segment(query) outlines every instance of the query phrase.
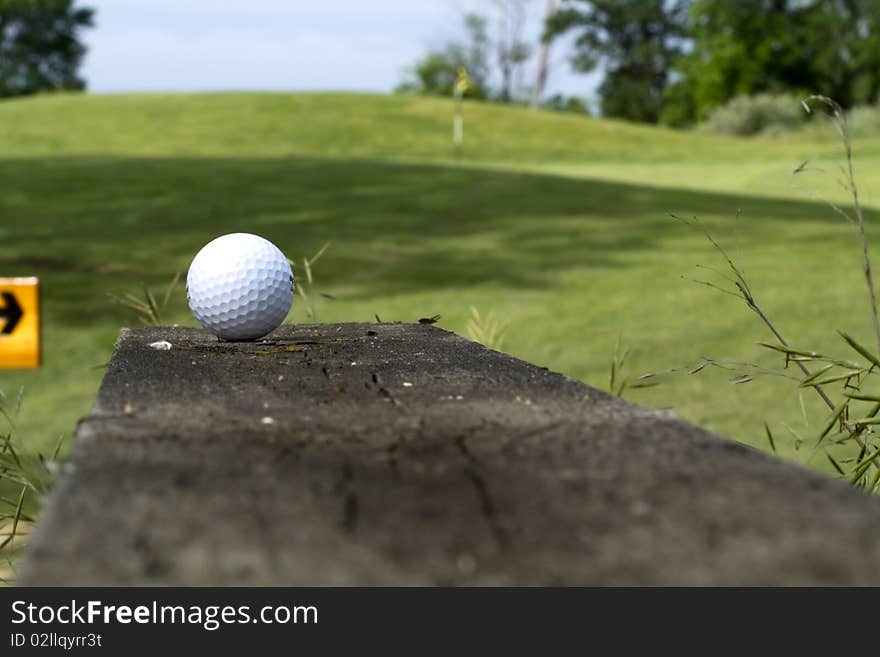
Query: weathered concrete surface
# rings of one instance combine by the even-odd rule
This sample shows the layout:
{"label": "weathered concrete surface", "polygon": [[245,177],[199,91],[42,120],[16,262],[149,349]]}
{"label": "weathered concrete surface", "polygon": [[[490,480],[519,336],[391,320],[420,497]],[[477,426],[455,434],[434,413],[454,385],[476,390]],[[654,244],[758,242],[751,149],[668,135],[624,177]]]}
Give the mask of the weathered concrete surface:
{"label": "weathered concrete surface", "polygon": [[[172,327],[123,331],[93,411],[82,421],[67,473],[54,494],[23,566],[20,583],[34,585],[190,585],[593,584],[880,584],[880,503],[846,486],[715,437],[666,414],[630,405],[556,374],[484,348],[436,327],[394,324],[286,326],[264,343],[220,343],[206,332]],[[173,343],[172,351],[155,351],[146,345],[162,339]]]}

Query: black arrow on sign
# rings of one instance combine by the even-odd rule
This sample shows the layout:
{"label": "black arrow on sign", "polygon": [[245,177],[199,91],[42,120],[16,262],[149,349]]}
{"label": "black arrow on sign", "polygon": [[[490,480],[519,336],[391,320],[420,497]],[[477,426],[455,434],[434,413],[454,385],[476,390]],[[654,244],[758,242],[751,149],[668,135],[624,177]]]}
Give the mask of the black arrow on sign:
{"label": "black arrow on sign", "polygon": [[0,318],[6,318],[6,324],[0,333],[10,335],[15,329],[23,314],[23,312],[14,294],[10,292],[2,292],[2,297],[4,301],[4,307],[0,309]]}

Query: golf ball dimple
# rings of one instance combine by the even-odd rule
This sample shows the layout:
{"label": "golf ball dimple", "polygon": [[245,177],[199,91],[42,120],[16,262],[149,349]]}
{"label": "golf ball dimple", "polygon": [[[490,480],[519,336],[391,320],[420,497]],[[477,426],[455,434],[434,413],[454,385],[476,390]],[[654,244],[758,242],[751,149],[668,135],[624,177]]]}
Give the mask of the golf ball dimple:
{"label": "golf ball dimple", "polygon": [[292,305],[294,292],[294,280],[290,265],[283,253],[271,242],[256,235],[244,233],[234,233],[221,236],[208,243],[196,255],[189,268],[186,287],[189,306],[197,320],[207,329],[226,340],[252,340],[262,337],[277,328],[285,319]]}

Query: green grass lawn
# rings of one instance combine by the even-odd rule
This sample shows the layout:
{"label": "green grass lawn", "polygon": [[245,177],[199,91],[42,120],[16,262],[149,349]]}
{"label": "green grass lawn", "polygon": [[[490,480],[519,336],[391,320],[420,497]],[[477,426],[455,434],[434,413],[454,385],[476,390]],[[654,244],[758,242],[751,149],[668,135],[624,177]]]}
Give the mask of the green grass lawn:
{"label": "green grass lawn", "polygon": [[[316,268],[318,287],[337,298],[317,301],[319,321],[412,320],[441,313],[441,327],[463,332],[471,305],[509,322],[505,351],[604,388],[618,335],[633,351],[629,364],[634,374],[694,364],[702,357],[774,363],[755,343],[770,336],[740,302],[682,278],[712,276],[695,265],[722,265],[706,239],[673,221],[667,212],[700,217],[738,257],[762,305],[795,345],[838,350],[837,327],[869,340],[870,325],[855,232],[810,192],[816,188],[841,201],[834,179],[838,147],[831,128],[775,138],[733,139],[489,105],[466,104],[465,150],[457,157],[450,148],[450,101],[347,94],[206,94],[105,96],[63,95],[0,102],[0,275],[39,275],[43,282],[45,366],[34,372],[0,371],[0,390],[27,392],[17,433],[29,447],[47,449],[89,409],[120,326],[137,322],[107,294],[138,290],[143,282],[157,289],[186,268],[201,245],[225,232],[248,231],[267,236],[295,260],[333,243]],[[811,436],[824,411],[805,391],[806,419],[792,382],[777,378],[732,386],[725,371],[670,377],[659,386],[626,394],[633,402],[668,408],[711,430],[764,448],[763,421],[778,429],[778,448],[786,456],[824,468],[824,460],[805,447],[795,454],[793,437],[780,423]],[[856,142],[860,178],[867,203],[880,199],[880,138]],[[168,321],[193,325],[181,287],[172,302]],[[790,171],[808,157],[828,172],[792,176]],[[301,302],[290,319],[306,319]]]}

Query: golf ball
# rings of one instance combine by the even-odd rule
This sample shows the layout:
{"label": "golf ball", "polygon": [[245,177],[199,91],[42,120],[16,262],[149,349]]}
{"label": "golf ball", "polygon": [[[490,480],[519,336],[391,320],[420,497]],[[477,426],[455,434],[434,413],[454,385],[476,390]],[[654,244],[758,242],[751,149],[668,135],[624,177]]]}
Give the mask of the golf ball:
{"label": "golf ball", "polygon": [[189,306],[197,320],[207,329],[226,340],[252,340],[262,337],[277,328],[285,319],[293,303],[294,281],[290,264],[282,252],[273,244],[260,236],[244,233],[234,233],[221,236],[208,243],[196,255],[189,268],[186,287]]}

